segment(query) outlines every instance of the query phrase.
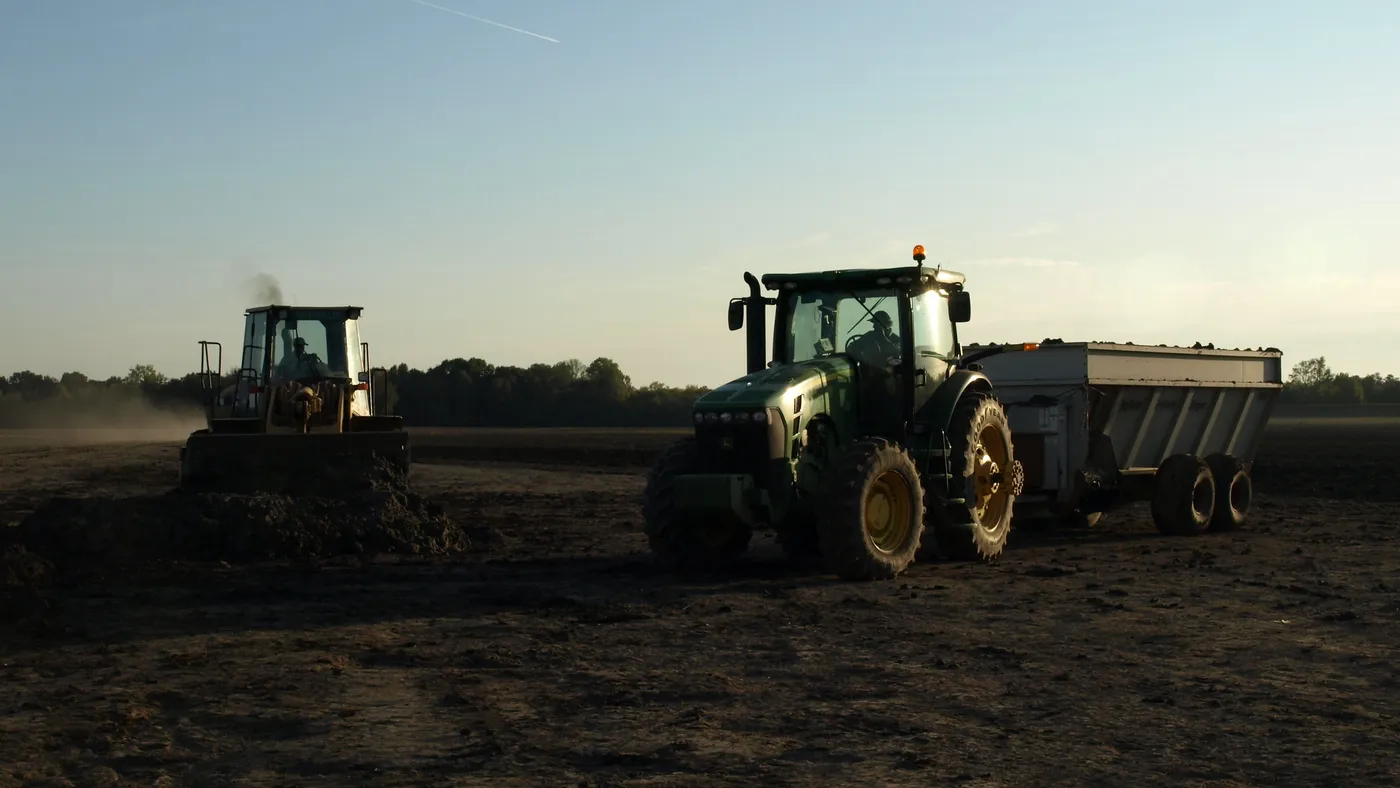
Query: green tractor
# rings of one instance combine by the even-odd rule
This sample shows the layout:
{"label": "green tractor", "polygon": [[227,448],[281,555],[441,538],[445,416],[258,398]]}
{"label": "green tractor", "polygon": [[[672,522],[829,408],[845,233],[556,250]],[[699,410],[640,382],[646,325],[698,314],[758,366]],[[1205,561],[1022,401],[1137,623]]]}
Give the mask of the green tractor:
{"label": "green tractor", "polygon": [[[643,500],[644,529],[655,557],[675,570],[717,569],[745,554],[756,528],[770,527],[789,559],[820,562],[845,580],[893,579],[916,559],[937,554],[953,560],[992,559],[1002,552],[1010,530],[1013,504],[1025,481],[1005,411],[976,361],[993,353],[1034,349],[1034,345],[997,345],[963,357],[956,328],[970,319],[970,300],[962,273],[924,266],[923,246],[915,246],[912,267],[764,275],[762,285],[778,295],[764,298],[758,279],[745,272],[750,295],[730,300],[728,318],[731,332],[747,326],[747,374],[700,397],[694,405],[694,435],[678,440],[657,460],[648,477]],[[775,306],[771,361],[766,360],[765,309]]]}

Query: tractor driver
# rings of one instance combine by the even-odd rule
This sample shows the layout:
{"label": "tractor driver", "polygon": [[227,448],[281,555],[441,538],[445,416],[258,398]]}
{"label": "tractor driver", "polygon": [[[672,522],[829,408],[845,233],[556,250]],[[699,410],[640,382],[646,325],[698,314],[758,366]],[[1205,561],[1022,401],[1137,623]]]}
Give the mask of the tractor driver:
{"label": "tractor driver", "polygon": [[277,365],[276,374],[279,381],[300,380],[305,378],[314,379],[325,377],[325,366],[314,353],[306,353],[306,340],[302,337],[296,337],[292,344],[292,353],[284,355]]}
{"label": "tractor driver", "polygon": [[850,352],[861,362],[883,368],[890,365],[891,360],[900,357],[900,345],[898,336],[894,332],[893,321],[885,310],[876,310],[872,316],[873,327],[871,331],[857,338],[850,348]]}

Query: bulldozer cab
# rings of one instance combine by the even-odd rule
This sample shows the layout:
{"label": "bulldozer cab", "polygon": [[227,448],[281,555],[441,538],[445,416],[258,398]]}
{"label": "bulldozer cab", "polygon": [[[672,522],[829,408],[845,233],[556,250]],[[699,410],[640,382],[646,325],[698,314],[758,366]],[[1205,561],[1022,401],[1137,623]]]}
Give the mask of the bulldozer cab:
{"label": "bulldozer cab", "polygon": [[[292,380],[307,386],[324,381],[346,384],[351,417],[372,415],[375,411],[367,343],[361,342],[358,321],[361,309],[353,306],[317,307],[270,305],[246,309],[240,362],[233,383],[215,393],[210,404],[210,419],[260,419],[266,414],[269,391]],[[207,375],[218,368],[211,360],[206,346],[203,368]]]}

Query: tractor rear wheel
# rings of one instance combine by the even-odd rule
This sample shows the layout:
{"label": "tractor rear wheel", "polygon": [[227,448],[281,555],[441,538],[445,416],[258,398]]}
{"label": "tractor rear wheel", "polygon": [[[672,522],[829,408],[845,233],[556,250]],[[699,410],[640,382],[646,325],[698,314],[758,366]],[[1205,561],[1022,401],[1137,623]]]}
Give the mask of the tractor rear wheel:
{"label": "tractor rear wheel", "polygon": [[694,438],[688,437],[675,442],[656,462],[650,472],[643,495],[644,530],[651,550],[658,560],[669,568],[684,571],[700,571],[720,568],[733,562],[747,551],[754,529],[736,515],[728,513],[702,513],[680,511],[675,508],[673,483],[675,476],[698,471],[698,452]]}
{"label": "tractor rear wheel", "polygon": [[820,551],[830,569],[844,580],[871,580],[890,579],[901,573],[914,561],[924,528],[924,495],[917,468],[911,457],[897,443],[881,438],[866,438],[854,442],[841,451],[826,475],[816,507],[817,534]]}
{"label": "tractor rear wheel", "polygon": [[937,548],[947,557],[954,560],[994,559],[1004,550],[1011,528],[1014,500],[1024,486],[1024,471],[1014,456],[1011,430],[1004,408],[993,395],[979,391],[966,394],[955,409],[949,430],[951,489],[964,503],[948,503],[932,517]]}

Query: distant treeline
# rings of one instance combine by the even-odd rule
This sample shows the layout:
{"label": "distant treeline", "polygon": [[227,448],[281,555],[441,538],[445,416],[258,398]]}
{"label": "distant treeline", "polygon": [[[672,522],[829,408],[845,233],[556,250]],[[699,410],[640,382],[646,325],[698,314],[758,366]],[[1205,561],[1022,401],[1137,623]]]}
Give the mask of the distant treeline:
{"label": "distant treeline", "polygon": [[[692,402],[708,389],[697,386],[678,388],[656,383],[637,388],[613,360],[601,357],[586,365],[577,360],[523,367],[492,365],[482,359],[449,359],[426,371],[400,365],[389,369],[389,403],[412,426],[522,427],[527,426],[683,426],[689,423]],[[120,423],[138,414],[158,415],[162,411],[191,411],[201,403],[202,387],[198,373],[169,379],[148,365],[137,365],[125,376],[96,381],[74,371],[57,378],[24,371],[0,379],[0,428],[71,424]],[[1400,377],[1375,374],[1362,377],[1332,372],[1323,357],[1301,362],[1292,369],[1281,400],[1291,404],[1334,404],[1400,403]],[[222,384],[231,385],[234,376],[230,372]]]}
{"label": "distant treeline", "polygon": [[1325,356],[1301,361],[1293,367],[1285,384],[1281,397],[1281,402],[1292,404],[1332,404],[1336,405],[1363,404],[1400,403],[1400,377],[1375,373],[1364,376],[1358,376],[1345,373],[1334,373],[1327,364]]}
{"label": "distant treeline", "polygon": [[[575,360],[525,367],[495,366],[483,360],[457,358],[423,371],[402,365],[388,369],[388,396],[391,409],[412,426],[524,427],[583,426],[611,427],[683,425],[689,423],[693,401],[709,389],[696,386],[680,388],[654,383],[638,388],[613,360],[601,357],[588,364]],[[97,381],[75,371],[56,378],[25,371],[0,378],[0,428],[54,426],[81,423],[87,426],[159,417],[162,412],[189,412],[202,404],[203,386],[198,372],[170,379],[148,365],[137,365],[126,376]],[[220,386],[233,385],[234,372],[226,373]]]}

